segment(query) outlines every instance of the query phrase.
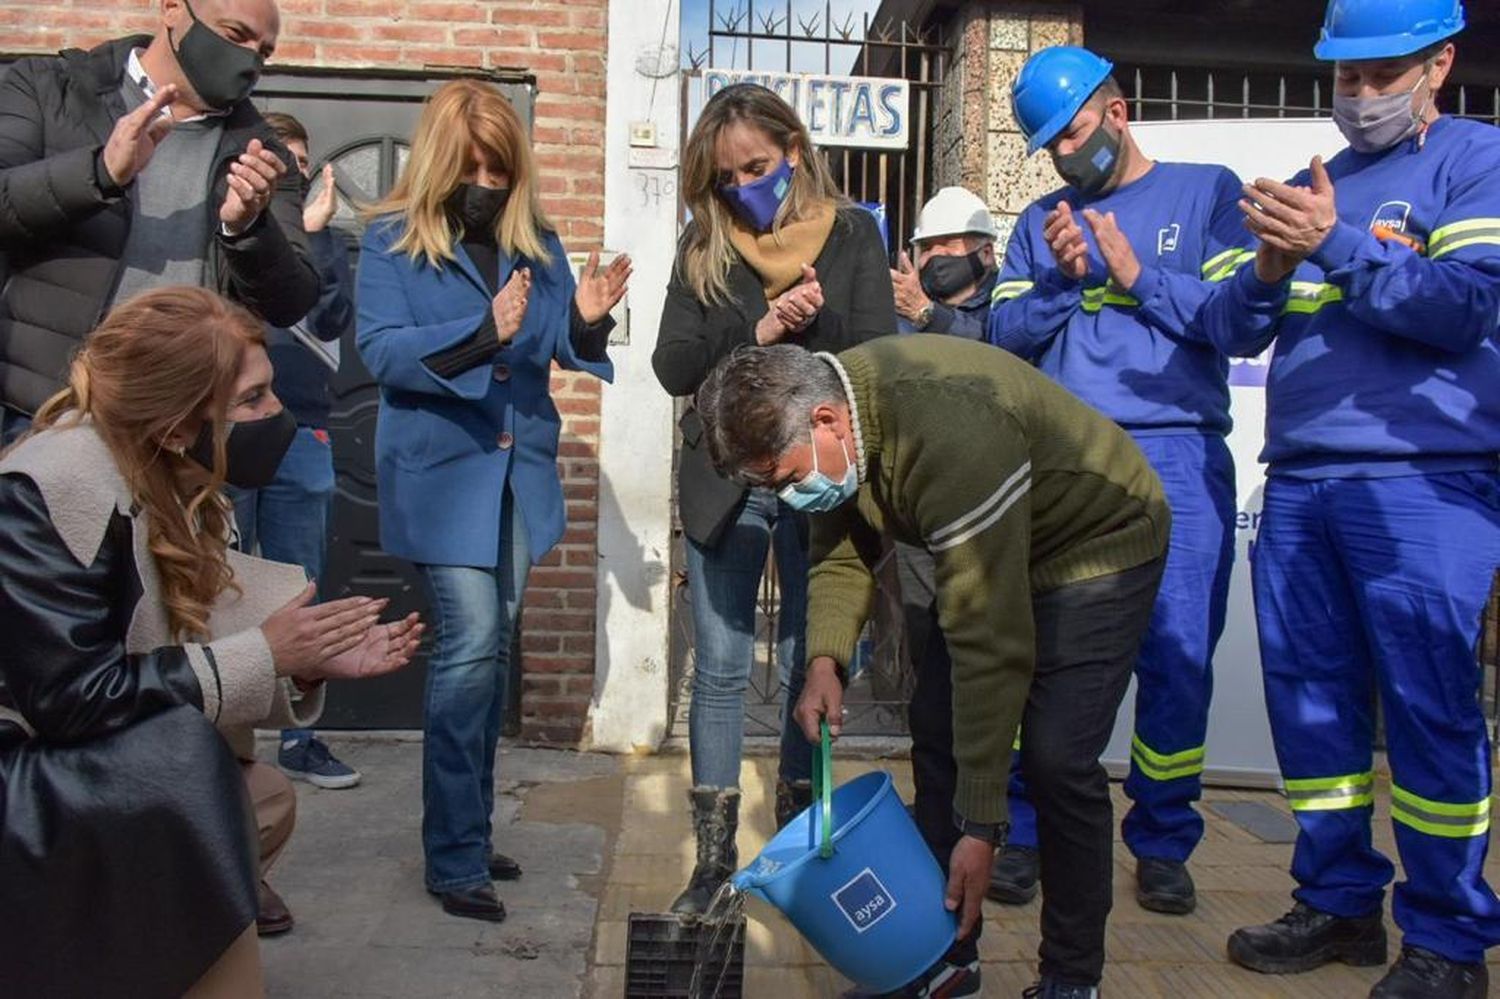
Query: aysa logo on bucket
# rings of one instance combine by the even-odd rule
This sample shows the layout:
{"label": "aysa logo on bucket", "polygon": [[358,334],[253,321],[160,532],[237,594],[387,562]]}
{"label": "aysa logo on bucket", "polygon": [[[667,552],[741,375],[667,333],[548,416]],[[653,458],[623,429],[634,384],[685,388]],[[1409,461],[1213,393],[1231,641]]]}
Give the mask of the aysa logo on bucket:
{"label": "aysa logo on bucket", "polygon": [[865,868],[858,875],[832,894],[831,899],[856,931],[862,933],[867,931],[896,908],[896,901],[883,884],[870,868]]}

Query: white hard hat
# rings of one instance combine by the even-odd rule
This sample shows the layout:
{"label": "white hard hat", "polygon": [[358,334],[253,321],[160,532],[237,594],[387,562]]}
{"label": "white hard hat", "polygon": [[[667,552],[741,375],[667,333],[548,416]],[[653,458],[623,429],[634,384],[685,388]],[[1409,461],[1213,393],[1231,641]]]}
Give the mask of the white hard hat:
{"label": "white hard hat", "polygon": [[999,236],[992,216],[983,199],[963,187],[951,186],[940,189],[924,206],[919,216],[916,228],[911,238],[912,243],[939,237],[968,234],[979,235],[993,240]]}

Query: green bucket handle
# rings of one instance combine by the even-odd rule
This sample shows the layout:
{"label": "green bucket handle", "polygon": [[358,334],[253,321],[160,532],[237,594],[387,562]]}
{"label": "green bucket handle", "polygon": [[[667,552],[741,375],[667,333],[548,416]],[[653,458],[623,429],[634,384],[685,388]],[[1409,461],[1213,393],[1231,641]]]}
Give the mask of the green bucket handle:
{"label": "green bucket handle", "polygon": [[833,786],[831,736],[828,723],[825,717],[820,724],[821,735],[818,759],[812,775],[812,781],[815,804],[819,804],[821,813],[819,825],[821,829],[821,841],[818,845],[819,857],[825,860],[831,858],[834,852],[832,841],[832,794]]}

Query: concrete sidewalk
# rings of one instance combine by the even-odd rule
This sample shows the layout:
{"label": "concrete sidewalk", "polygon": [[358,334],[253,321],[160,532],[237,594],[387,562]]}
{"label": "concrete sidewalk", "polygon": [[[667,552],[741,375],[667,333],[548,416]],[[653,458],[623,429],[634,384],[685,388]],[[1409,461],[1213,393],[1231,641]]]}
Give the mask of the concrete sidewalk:
{"label": "concrete sidewalk", "polygon": [[[618,758],[542,750],[506,749],[501,756],[496,846],[519,859],[528,873],[520,882],[499,885],[511,918],[497,926],[447,917],[422,889],[420,842],[420,743],[328,738],[338,754],[365,773],[365,783],[351,791],[323,791],[300,784],[298,829],[271,879],[299,920],[291,935],[262,942],[270,996],[305,997],[483,996],[617,999],[624,994],[626,920],[631,911],[662,912],[686,881],[694,853],[684,798],[689,782],[687,757]],[[1116,847],[1116,908],[1111,918],[1105,994],[1113,999],[1196,999],[1200,997],[1364,997],[1383,971],[1333,966],[1290,979],[1261,976],[1233,967],[1224,959],[1224,940],[1238,925],[1271,920],[1289,908],[1289,874],[1291,819],[1278,793],[1210,791],[1205,801],[1206,836],[1192,863],[1201,903],[1192,917],[1168,917],[1142,911],[1133,900],[1133,861],[1120,843]],[[843,984],[775,911],[752,899],[746,953],[746,996],[792,999],[837,995]],[[1034,978],[1039,901],[1020,909],[988,904],[981,952],[987,997],[1016,997]],[[747,863],[771,833],[774,760],[754,757],[745,764],[740,853]],[[887,769],[909,797],[909,769],[903,759],[838,763],[840,782],[869,769]],[[1383,788],[1376,818],[1376,843],[1395,857]],[[1500,862],[1488,867],[1492,884],[1500,878]],[[1126,803],[1115,784],[1117,816]],[[1400,938],[1392,925],[1392,958]]]}

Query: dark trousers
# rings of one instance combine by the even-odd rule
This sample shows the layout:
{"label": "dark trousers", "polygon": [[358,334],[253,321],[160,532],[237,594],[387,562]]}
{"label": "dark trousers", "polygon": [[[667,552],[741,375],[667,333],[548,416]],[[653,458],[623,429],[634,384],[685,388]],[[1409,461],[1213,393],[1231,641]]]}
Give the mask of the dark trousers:
{"label": "dark trousers", "polygon": [[[1107,775],[1099,759],[1108,742],[1155,600],[1164,562],[1158,560],[1147,565],[1034,595],[1032,605],[1037,637],[1036,669],[1023,718],[1022,768],[1036,806],[1043,895],[1041,973],[1064,983],[1094,985],[1102,978],[1106,921],[1112,905],[1113,817]],[[952,810],[957,771],[952,752],[952,706],[951,663],[937,618],[932,559],[926,552],[901,546],[898,557],[909,644],[918,680],[909,707],[917,823],[943,868],[958,838]],[[955,946],[951,960],[968,962],[976,957],[979,930]]]}

